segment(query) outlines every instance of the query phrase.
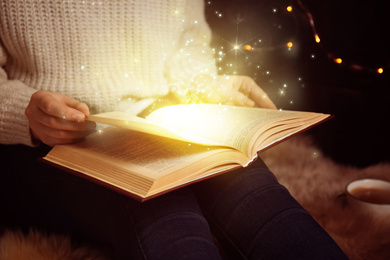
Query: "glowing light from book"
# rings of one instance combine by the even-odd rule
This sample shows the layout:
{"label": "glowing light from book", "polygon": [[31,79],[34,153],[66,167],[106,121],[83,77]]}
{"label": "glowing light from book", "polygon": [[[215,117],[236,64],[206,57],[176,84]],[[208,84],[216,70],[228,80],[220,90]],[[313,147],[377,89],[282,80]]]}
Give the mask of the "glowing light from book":
{"label": "glowing light from book", "polygon": [[334,61],[335,63],[340,64],[343,62],[341,58],[335,58]]}

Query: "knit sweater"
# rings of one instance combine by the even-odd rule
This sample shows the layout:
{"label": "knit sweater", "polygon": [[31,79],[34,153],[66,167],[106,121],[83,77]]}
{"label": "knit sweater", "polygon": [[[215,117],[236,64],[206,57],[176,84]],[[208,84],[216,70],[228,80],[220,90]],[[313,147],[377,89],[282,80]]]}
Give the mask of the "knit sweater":
{"label": "knit sweater", "polygon": [[24,113],[32,94],[38,90],[42,90],[65,94],[87,104],[92,113],[114,110],[121,101],[145,99],[154,99],[172,92],[183,94],[193,78],[200,74],[215,75],[216,71],[212,52],[209,46],[211,35],[210,30],[205,20],[203,0],[85,0],[81,1],[67,0],[0,0],[0,143],[33,145],[30,133],[28,120]]}

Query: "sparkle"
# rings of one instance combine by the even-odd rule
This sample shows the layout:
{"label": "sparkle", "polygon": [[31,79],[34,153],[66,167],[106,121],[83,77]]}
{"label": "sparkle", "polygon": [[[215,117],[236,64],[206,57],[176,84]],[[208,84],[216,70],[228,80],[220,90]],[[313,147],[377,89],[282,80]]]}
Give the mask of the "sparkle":
{"label": "sparkle", "polygon": [[377,71],[377,73],[382,74],[384,72],[383,68],[378,68]]}

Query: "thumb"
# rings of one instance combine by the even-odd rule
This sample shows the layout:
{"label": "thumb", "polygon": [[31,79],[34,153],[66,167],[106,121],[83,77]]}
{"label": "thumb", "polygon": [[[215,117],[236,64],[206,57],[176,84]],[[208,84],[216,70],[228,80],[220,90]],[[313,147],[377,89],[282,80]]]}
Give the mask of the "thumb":
{"label": "thumb", "polygon": [[232,95],[233,103],[236,105],[249,107],[253,107],[255,106],[255,102],[246,95],[239,91],[234,91],[236,92]]}
{"label": "thumb", "polygon": [[73,121],[77,121],[81,122],[85,121],[86,116],[90,114],[90,113],[88,105],[75,99],[71,97],[66,95],[62,95],[61,97],[61,101],[68,107],[67,111],[68,117],[69,118]]}

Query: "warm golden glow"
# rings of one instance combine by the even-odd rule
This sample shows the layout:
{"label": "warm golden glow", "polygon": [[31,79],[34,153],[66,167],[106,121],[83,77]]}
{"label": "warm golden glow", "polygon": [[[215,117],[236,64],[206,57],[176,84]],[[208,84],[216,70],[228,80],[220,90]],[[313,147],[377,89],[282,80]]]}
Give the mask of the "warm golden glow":
{"label": "warm golden glow", "polygon": [[287,8],[286,8],[288,12],[292,12],[292,8],[293,10],[292,6],[287,6]]}
{"label": "warm golden glow", "polygon": [[340,58],[336,58],[335,57],[334,62],[340,64],[342,63],[342,59]]}
{"label": "warm golden glow", "polygon": [[321,41],[319,36],[317,35],[319,34],[315,34],[315,40],[317,43],[321,43],[319,42]]}
{"label": "warm golden glow", "polygon": [[377,71],[377,73],[382,74],[384,72],[383,68],[378,68]]}
{"label": "warm golden glow", "polygon": [[293,43],[291,42],[289,42],[285,45],[289,48],[293,47]]}

